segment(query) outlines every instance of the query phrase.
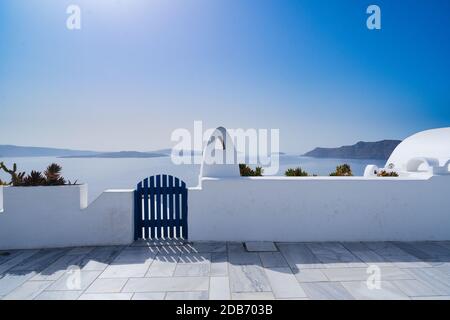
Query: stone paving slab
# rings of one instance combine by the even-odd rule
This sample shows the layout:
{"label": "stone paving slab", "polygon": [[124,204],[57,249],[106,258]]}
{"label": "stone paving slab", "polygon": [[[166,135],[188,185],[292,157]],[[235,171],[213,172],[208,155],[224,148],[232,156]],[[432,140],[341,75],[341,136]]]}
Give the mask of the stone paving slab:
{"label": "stone paving slab", "polygon": [[142,293],[134,293],[132,299],[133,300],[164,300],[166,293],[164,292],[144,292]]}
{"label": "stone paving slab", "polygon": [[130,293],[102,293],[98,294],[87,293],[83,294],[79,297],[79,300],[131,300],[131,299],[133,295]]}
{"label": "stone paving slab", "polygon": [[[178,300],[277,299],[314,299],[379,299],[450,300],[450,241],[440,242],[372,242],[278,243],[274,245],[276,251],[262,251],[248,252],[249,246],[239,242],[205,242],[191,243],[166,241],[140,241],[130,246],[86,247],[55,249],[2,251],[0,258],[0,299],[73,300],[77,299],[96,300],[154,300],[173,299]],[[373,277],[375,272],[379,273],[379,279]]]}
{"label": "stone paving slab", "polygon": [[341,283],[337,282],[311,282],[307,283],[303,283],[302,286],[305,291],[307,295],[310,299],[319,300],[353,300],[354,298],[344,287]]}
{"label": "stone paving slab", "polygon": [[253,241],[251,242],[245,242],[245,248],[250,252],[277,252],[278,250],[274,243],[272,242],[261,242]]}
{"label": "stone paving slab", "polygon": [[207,291],[209,288],[209,277],[168,277],[164,278],[131,278],[126,284],[122,291],[123,292],[157,292],[161,291],[168,292],[195,291]]}

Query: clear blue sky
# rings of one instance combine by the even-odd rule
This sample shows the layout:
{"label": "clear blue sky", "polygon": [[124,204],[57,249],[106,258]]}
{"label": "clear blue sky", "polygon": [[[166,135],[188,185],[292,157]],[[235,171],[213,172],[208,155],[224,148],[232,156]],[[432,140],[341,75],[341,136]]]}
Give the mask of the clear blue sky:
{"label": "clear blue sky", "polygon": [[[103,150],[150,150],[171,146],[170,135],[175,128],[192,128],[194,120],[203,120],[207,127],[222,125],[232,128],[280,128],[282,151],[302,152],[316,146],[334,146],[353,143],[359,140],[373,141],[388,138],[403,138],[416,131],[450,125],[450,0],[419,1],[311,0],[276,1],[260,0],[59,0],[1,0],[0,8],[0,144],[31,145]],[[77,3],[82,8],[82,29],[77,31],[66,30],[66,6]],[[380,5],[382,12],[382,31],[369,31],[366,27],[366,7],[371,4]]]}

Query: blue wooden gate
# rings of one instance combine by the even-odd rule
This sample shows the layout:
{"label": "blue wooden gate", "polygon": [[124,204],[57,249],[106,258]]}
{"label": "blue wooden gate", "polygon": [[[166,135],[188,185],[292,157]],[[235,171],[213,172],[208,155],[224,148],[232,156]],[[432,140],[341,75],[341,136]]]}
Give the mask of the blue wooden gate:
{"label": "blue wooden gate", "polygon": [[187,240],[188,236],[187,216],[188,212],[187,199],[188,194],[185,182],[177,178],[170,175],[157,175],[145,179],[138,184],[135,193],[135,240],[140,239],[183,239]]}

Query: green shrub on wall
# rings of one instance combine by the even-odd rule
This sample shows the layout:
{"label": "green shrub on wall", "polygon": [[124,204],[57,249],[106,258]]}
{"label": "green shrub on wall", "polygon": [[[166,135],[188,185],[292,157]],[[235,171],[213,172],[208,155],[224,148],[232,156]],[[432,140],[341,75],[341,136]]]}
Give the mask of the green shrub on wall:
{"label": "green shrub on wall", "polygon": [[329,175],[332,176],[353,176],[353,174],[350,165],[346,164],[341,165],[337,166],[335,172],[333,172]]}
{"label": "green shrub on wall", "polygon": [[298,167],[294,169],[291,168],[285,171],[285,176],[290,177],[302,177],[309,176],[308,172],[307,172],[300,167]]}
{"label": "green shrub on wall", "polygon": [[400,175],[396,172],[392,171],[389,172],[385,170],[382,170],[376,174],[378,175],[376,176],[381,177],[397,177]]}
{"label": "green shrub on wall", "polygon": [[258,176],[262,176],[264,170],[260,167],[256,167],[255,170],[251,169],[248,165],[244,164],[239,164],[240,174],[240,175],[245,177]]}

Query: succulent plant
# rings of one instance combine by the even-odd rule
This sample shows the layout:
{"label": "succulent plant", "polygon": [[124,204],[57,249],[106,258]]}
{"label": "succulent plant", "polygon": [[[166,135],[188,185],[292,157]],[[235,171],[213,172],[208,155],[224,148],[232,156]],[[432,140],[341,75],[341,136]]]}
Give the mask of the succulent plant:
{"label": "succulent plant", "polygon": [[242,176],[262,176],[264,171],[262,168],[263,167],[256,167],[255,170],[251,169],[248,165],[244,164],[239,164],[240,174]]}
{"label": "succulent plant", "polygon": [[66,183],[65,179],[61,176],[62,167],[55,163],[53,163],[49,165],[44,173],[45,177],[46,184],[50,186],[65,185]]}
{"label": "succulent plant", "polygon": [[46,182],[44,177],[41,172],[32,170],[31,173],[24,178],[22,186],[42,186],[46,184],[45,182]]}
{"label": "succulent plant", "polygon": [[17,173],[17,166],[15,162],[12,169],[8,169],[3,162],[0,162],[0,169],[11,175],[11,182],[7,184],[0,180],[0,185],[25,186],[57,186],[69,184],[70,185],[77,185],[77,180],[73,183],[70,182],[66,183],[66,181],[61,175],[62,167],[57,164],[53,163],[49,165],[43,175],[41,172],[32,170],[30,174],[26,176],[26,172],[21,172]]}

